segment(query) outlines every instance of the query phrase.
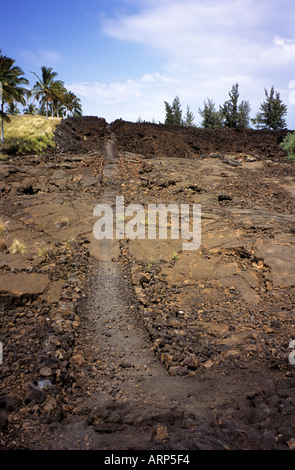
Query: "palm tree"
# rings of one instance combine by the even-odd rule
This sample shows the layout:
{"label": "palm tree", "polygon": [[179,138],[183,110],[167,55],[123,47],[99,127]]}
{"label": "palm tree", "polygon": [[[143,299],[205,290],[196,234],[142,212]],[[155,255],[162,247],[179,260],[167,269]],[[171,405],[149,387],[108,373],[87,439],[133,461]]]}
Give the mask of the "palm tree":
{"label": "palm tree", "polygon": [[20,114],[20,110],[17,107],[17,106],[16,102],[12,101],[8,104],[8,105],[6,109],[6,113],[9,115],[16,115]]}
{"label": "palm tree", "polygon": [[82,114],[82,107],[80,101],[80,100],[73,92],[69,91],[65,93],[65,101],[64,106],[65,104],[66,110],[65,117],[67,117],[67,113],[71,115],[72,116],[81,116]]}
{"label": "palm tree", "polygon": [[[57,76],[57,72],[53,72],[52,68],[48,68],[44,66],[41,67],[42,77],[40,78],[36,73],[32,72],[37,78],[37,81],[32,90],[32,94],[36,97],[35,98],[46,104],[46,118],[48,118],[49,103],[53,103],[55,99],[61,100],[62,96],[63,82],[58,80],[56,81],[53,79]],[[53,115],[53,109],[52,112]]]}
{"label": "palm tree", "polygon": [[33,103],[29,103],[31,104],[28,104],[26,108],[23,110],[23,114],[26,114],[35,115],[36,111],[37,111],[37,107]]}
{"label": "palm tree", "polygon": [[[56,113],[57,118],[59,118],[59,115],[64,113],[65,109],[65,108],[62,107],[65,105],[66,99],[67,90],[64,86],[64,83],[60,81],[56,81],[53,85],[53,90],[55,94],[55,95],[51,103],[51,108],[52,116],[53,118]],[[54,113],[54,108],[56,112]]]}
{"label": "palm tree", "polygon": [[25,96],[30,96],[30,91],[22,86],[29,84],[28,80],[24,77],[24,73],[21,68],[17,67],[14,60],[6,56],[2,55],[2,50],[0,50],[0,93],[1,109],[0,113],[1,119],[1,143],[4,144],[4,120],[9,122],[10,120],[6,112],[4,112],[4,104],[6,103],[10,104],[13,102],[21,103],[22,105],[26,104]]}

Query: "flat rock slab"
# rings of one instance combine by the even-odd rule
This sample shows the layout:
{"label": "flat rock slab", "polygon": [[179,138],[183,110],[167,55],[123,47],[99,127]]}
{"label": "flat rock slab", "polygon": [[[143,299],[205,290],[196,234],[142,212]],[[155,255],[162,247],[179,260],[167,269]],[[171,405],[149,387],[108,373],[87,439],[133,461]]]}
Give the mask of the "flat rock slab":
{"label": "flat rock slab", "polygon": [[271,270],[269,277],[272,282],[274,287],[280,287],[282,288],[295,286],[295,265],[294,261],[295,257],[295,246],[278,244],[274,244],[272,245],[258,245],[258,249],[257,256],[263,258],[265,264],[269,266]]}
{"label": "flat rock slab", "polygon": [[[7,254],[3,253],[5,254],[0,254],[0,268],[8,267],[11,269],[15,269],[22,270],[30,268],[31,264],[31,262],[25,258],[24,257],[23,255],[13,255]],[[1,290],[1,286],[0,284],[0,288]]]}
{"label": "flat rock slab", "polygon": [[24,298],[35,298],[42,294],[50,283],[50,281],[47,275],[34,273],[28,274],[18,274],[9,273],[5,274],[0,274],[0,303],[5,304],[11,300],[16,300]]}

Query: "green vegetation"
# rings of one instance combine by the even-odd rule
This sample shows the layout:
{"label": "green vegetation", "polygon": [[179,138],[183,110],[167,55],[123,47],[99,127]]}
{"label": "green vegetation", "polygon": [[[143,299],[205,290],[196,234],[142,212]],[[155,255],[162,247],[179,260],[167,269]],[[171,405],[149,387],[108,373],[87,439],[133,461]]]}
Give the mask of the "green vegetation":
{"label": "green vegetation", "polygon": [[60,120],[55,118],[48,120],[45,117],[36,115],[23,115],[19,116],[10,116],[10,122],[5,122],[4,126],[5,138],[5,143],[1,148],[3,154],[13,155],[16,154],[40,154],[49,148],[53,148],[54,144],[52,138],[55,127],[59,124]]}
{"label": "green vegetation", "polygon": [[64,86],[64,82],[60,80],[55,80],[57,73],[50,68],[43,66],[41,69],[41,78],[33,72],[32,73],[38,78],[32,90],[32,96],[40,102],[40,114],[45,115],[47,119],[50,111],[52,119],[55,115],[57,117],[78,116],[82,115],[82,109],[80,101],[73,92],[67,90]]}
{"label": "green vegetation", "polygon": [[0,49],[0,88],[1,108],[0,112],[1,122],[1,143],[4,144],[4,121],[9,122],[10,119],[7,114],[4,110],[5,103],[7,103],[9,108],[13,103],[20,103],[24,106],[26,102],[25,97],[30,95],[29,90],[22,85],[29,85],[28,80],[24,76],[24,72],[18,67],[14,65],[16,61],[6,56],[2,55],[2,51]]}
{"label": "green vegetation", "polygon": [[283,141],[280,145],[283,150],[287,152],[287,158],[295,161],[295,134],[293,133],[288,133],[284,140]]}
{"label": "green vegetation", "polygon": [[232,88],[232,89],[229,93],[229,98],[220,109],[221,116],[223,117],[225,127],[236,128],[245,128],[249,127],[249,119],[250,107],[249,102],[243,101],[238,105],[239,93],[239,85],[237,82]]}
{"label": "green vegetation", "polygon": [[152,256],[149,261],[150,261],[147,266],[148,269],[151,269],[154,263],[154,259]]}
{"label": "green vegetation", "polygon": [[[287,107],[282,101],[278,92],[272,87],[269,93],[265,90],[266,100],[260,105],[260,112],[256,114],[255,118],[250,119],[250,113],[251,109],[249,101],[243,100],[239,103],[239,84],[235,83],[229,93],[229,99],[216,111],[214,100],[208,98],[204,101],[204,105],[203,109],[199,108],[198,111],[202,119],[201,124],[201,128],[217,128],[224,127],[240,129],[246,129],[250,128],[252,124],[255,128],[260,129],[280,130],[286,128],[286,122],[284,117],[287,113]],[[185,120],[182,117],[181,103],[177,95],[171,106],[168,102],[164,101],[166,114],[165,120],[165,124],[180,126],[196,126],[194,123],[194,116],[188,105]]]}
{"label": "green vegetation", "polygon": [[[34,121],[31,131],[27,126],[25,130],[23,121],[16,121],[12,123],[12,127],[5,127],[3,123],[10,123],[13,117],[19,115],[21,112],[17,104],[24,106],[23,115],[34,115],[45,116],[47,121],[50,113],[52,118],[65,118],[69,116],[78,116],[82,115],[82,107],[79,98],[72,92],[66,89],[62,80],[55,80],[58,74],[49,67],[41,66],[41,78],[34,72],[30,72],[38,79],[31,90],[28,88],[29,82],[24,76],[24,72],[20,68],[16,66],[14,60],[2,54],[0,49],[0,96],[1,142],[2,146],[5,144],[0,150],[10,155],[16,153],[26,154],[27,153],[42,153],[47,148],[52,146],[52,131],[56,124],[50,125],[48,130],[43,130],[39,133],[40,122]],[[5,157],[0,152],[0,159]],[[21,129],[18,129],[15,124],[20,125]],[[32,103],[27,102],[32,97]],[[4,133],[7,139],[4,143]],[[41,127],[45,127],[43,123]]]}
{"label": "green vegetation", "polygon": [[179,257],[179,253],[175,252],[173,252],[172,258],[173,260],[177,260]]}
{"label": "green vegetation", "polygon": [[202,119],[201,127],[204,128],[215,128],[222,127],[223,123],[223,117],[220,111],[216,111],[215,104],[213,101],[208,98],[207,97],[207,101],[208,102],[204,101],[204,106],[203,110],[199,108],[199,114],[201,115]]}
{"label": "green vegetation", "polygon": [[187,108],[186,115],[184,119],[182,117],[182,113],[181,104],[178,96],[177,95],[173,101],[172,105],[165,101],[164,103],[165,105],[166,113],[165,124],[168,125],[175,125],[179,126],[190,127],[194,126],[194,116],[190,109],[189,105]]}
{"label": "green vegetation", "polygon": [[275,92],[274,87],[272,87],[269,93],[265,90],[266,100],[261,104],[260,111],[252,121],[254,125],[258,128],[266,128],[276,130],[280,130],[286,128],[286,122],[284,117],[287,113],[287,107],[282,101],[278,92]]}
{"label": "green vegetation", "polygon": [[[32,90],[32,95],[39,100],[45,104],[46,110],[46,118],[48,118],[49,107],[49,103],[51,103],[52,112],[53,114],[54,107],[53,102],[61,99],[63,91],[63,82],[59,80],[55,82],[54,78],[57,76],[57,72],[53,72],[52,68],[48,68],[42,65],[41,69],[42,75],[40,79],[36,73],[32,72],[37,78],[37,81]],[[54,114],[51,115],[54,117]]]}
{"label": "green vegetation", "polygon": [[164,102],[165,106],[166,114],[165,124],[168,125],[175,125],[180,126],[182,122],[182,113],[180,101],[178,96],[176,96],[171,106],[167,101]]}

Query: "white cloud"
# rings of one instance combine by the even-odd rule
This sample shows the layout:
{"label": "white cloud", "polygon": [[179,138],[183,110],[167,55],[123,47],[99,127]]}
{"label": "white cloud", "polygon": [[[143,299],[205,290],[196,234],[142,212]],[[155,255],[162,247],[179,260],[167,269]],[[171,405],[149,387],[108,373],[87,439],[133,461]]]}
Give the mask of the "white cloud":
{"label": "white cloud", "polygon": [[273,55],[277,60],[279,64],[284,65],[294,62],[295,56],[295,40],[284,38],[278,35],[277,34],[274,38],[273,43]]}
{"label": "white cloud", "polygon": [[102,25],[102,29],[105,34],[122,41],[130,41],[145,44],[177,60],[195,62],[205,58],[216,59],[225,55],[230,56],[236,48],[249,43],[249,39],[245,41],[247,34],[253,32],[258,23],[257,7],[252,0],[234,1],[209,1],[205,2],[184,0],[171,2],[159,1],[151,7],[147,7],[139,13],[127,16],[123,14],[114,19],[113,18],[105,19]]}
{"label": "white cloud", "polygon": [[[93,105],[101,106],[106,114],[115,118],[136,119],[139,114],[148,121],[155,117],[157,121],[163,119],[164,101],[172,101],[175,96],[179,96],[184,108],[189,104],[199,122],[198,107],[202,107],[205,97],[212,98],[218,106],[224,102],[233,83],[239,83],[241,99],[249,100],[254,114],[264,98],[264,89],[274,85],[276,89],[287,91],[289,81],[295,78],[293,68],[295,56],[295,35],[293,31],[294,14],[291,0],[261,0],[257,2],[253,0],[205,0],[134,0],[137,12],[128,14],[122,10],[113,18],[102,16],[101,21],[101,33],[120,42],[141,44],[163,59],[161,70],[155,73],[150,73],[148,63],[146,72],[142,76],[116,83],[103,84],[99,83],[76,84],[73,90],[86,98],[92,96]],[[288,98],[286,94],[282,98]]]}
{"label": "white cloud", "polygon": [[174,87],[176,80],[156,72],[157,73],[146,73],[136,81],[128,79],[124,82],[101,83],[99,82],[77,82],[65,84],[67,88],[79,96],[83,105],[83,108],[87,109],[87,114],[98,115],[105,118],[109,122],[121,117],[127,120],[135,121],[140,117],[144,119],[152,121],[154,119],[159,120],[163,119],[164,105],[164,100],[168,97],[173,96],[174,91],[169,93],[169,86]]}
{"label": "white cloud", "polygon": [[282,29],[281,23],[288,23],[288,15],[291,19],[294,15],[283,8],[285,4],[289,4],[289,0],[282,0],[279,4],[273,0],[257,2],[253,0],[226,0],[221,2],[216,0],[199,1],[195,0],[160,0],[156,1],[142,1],[143,8],[139,13],[127,15],[122,13],[115,18],[104,18],[101,26],[104,34],[121,41],[127,41],[143,44],[162,54],[164,61],[183,64],[195,70],[199,66],[199,73],[205,72],[209,74],[236,73],[261,73],[264,66],[283,64],[290,64],[294,59],[295,44],[293,39],[284,39],[277,33],[277,29]]}

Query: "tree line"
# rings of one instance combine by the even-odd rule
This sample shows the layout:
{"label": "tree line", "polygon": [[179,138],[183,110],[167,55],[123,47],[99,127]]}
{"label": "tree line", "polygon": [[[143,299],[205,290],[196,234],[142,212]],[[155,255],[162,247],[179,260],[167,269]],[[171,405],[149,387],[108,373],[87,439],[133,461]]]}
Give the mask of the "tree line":
{"label": "tree line", "polygon": [[35,72],[31,72],[36,78],[36,82],[32,89],[28,89],[29,83],[22,69],[15,64],[15,60],[2,54],[2,50],[0,50],[0,103],[1,107],[0,111],[1,123],[1,143],[4,143],[4,136],[3,123],[10,120],[9,115],[21,114],[17,106],[19,104],[24,105],[23,114],[38,114],[44,116],[48,119],[48,116],[64,118],[71,116],[78,116],[82,115],[82,107],[79,98],[72,92],[66,89],[63,81],[55,79],[58,75],[51,67],[42,66],[40,77]]}
{"label": "tree line", "polygon": [[[249,101],[239,101],[239,84],[235,83],[229,93],[229,99],[221,106],[217,110],[213,100],[208,98],[204,101],[204,105],[203,109],[199,108],[198,111],[202,119],[201,124],[201,128],[217,128],[224,127],[245,129],[251,127],[251,125],[257,129],[267,129],[278,130],[287,128],[285,117],[287,113],[287,106],[282,102],[279,92],[275,91],[273,85],[269,92],[265,89],[265,99],[261,104],[259,111],[254,118],[250,118],[251,107]],[[182,113],[181,104],[177,95],[171,104],[164,100],[166,114],[165,119],[165,124],[189,127],[192,126],[197,127],[194,123],[195,117],[188,105],[184,118]]]}

